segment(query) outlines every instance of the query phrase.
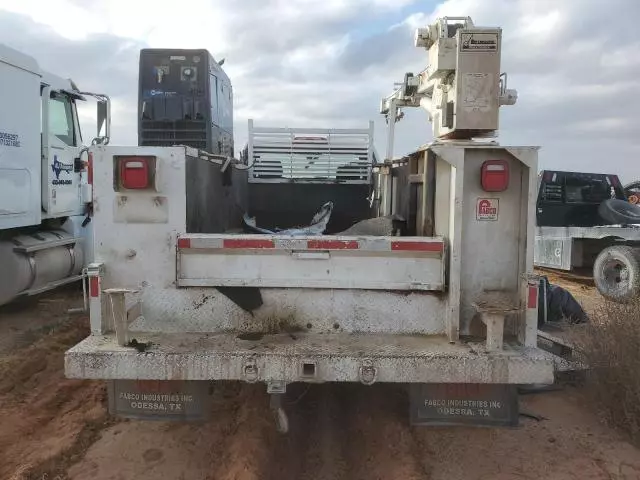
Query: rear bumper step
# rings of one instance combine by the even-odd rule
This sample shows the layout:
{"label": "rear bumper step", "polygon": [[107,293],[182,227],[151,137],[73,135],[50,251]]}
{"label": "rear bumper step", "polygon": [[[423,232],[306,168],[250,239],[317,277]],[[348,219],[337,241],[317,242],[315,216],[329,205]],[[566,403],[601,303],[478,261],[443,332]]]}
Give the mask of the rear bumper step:
{"label": "rear bumper step", "polygon": [[553,382],[553,362],[546,353],[534,348],[515,347],[506,343],[503,351],[487,353],[481,344],[450,344],[445,337],[435,336],[376,334],[315,334],[301,333],[266,335],[246,334],[241,340],[236,333],[216,334],[189,333],[185,334],[130,333],[138,342],[150,344],[143,352],[131,347],[118,346],[115,335],[92,335],[65,353],[65,372],[68,378],[101,379],[190,380],[237,380],[251,382],[358,382],[369,384],[377,382],[428,383],[548,384]]}

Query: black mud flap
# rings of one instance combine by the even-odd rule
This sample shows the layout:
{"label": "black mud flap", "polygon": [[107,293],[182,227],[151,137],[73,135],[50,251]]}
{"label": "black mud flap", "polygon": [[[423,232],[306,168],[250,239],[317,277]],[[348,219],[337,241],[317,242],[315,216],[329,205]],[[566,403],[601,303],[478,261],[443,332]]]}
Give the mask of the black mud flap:
{"label": "black mud flap", "polygon": [[107,382],[109,410],[110,414],[128,418],[185,421],[203,421],[207,419],[211,409],[211,382],[205,381],[172,381],[126,380],[111,380]]}
{"label": "black mud flap", "polygon": [[516,385],[494,384],[416,384],[410,386],[410,410],[411,424],[419,426],[489,426],[512,427],[518,426],[519,416],[519,410],[517,389]]}
{"label": "black mud flap", "polygon": [[242,309],[250,313],[262,306],[263,302],[260,289],[255,287],[224,287],[218,286],[217,290]]}

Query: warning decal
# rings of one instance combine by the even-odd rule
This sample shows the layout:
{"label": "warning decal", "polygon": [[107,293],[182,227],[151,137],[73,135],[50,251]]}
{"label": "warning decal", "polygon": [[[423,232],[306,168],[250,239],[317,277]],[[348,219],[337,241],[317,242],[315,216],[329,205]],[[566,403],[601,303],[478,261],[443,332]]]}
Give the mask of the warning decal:
{"label": "warning decal", "polygon": [[466,33],[461,33],[460,42],[460,52],[497,52],[498,50],[499,40],[498,33]]}
{"label": "warning decal", "polygon": [[476,211],[476,219],[480,221],[497,221],[499,213],[499,199],[489,198],[478,198],[477,202]]}

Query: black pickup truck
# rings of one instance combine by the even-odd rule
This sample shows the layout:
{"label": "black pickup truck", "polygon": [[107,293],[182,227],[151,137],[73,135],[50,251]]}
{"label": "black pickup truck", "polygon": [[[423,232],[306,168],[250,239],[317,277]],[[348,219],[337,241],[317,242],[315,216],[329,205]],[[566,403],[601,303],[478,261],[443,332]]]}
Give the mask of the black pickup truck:
{"label": "black pickup truck", "polygon": [[543,170],[539,176],[536,214],[535,265],[543,267],[570,270],[577,268],[592,268],[595,285],[603,296],[618,302],[629,302],[640,293],[640,207],[629,202],[617,175]]}

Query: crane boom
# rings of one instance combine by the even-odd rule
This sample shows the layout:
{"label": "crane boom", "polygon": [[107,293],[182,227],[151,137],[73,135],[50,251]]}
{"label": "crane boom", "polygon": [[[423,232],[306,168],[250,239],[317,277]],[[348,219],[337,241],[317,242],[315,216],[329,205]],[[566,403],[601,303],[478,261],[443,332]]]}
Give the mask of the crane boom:
{"label": "crane boom", "polygon": [[507,88],[507,74],[500,72],[500,63],[502,30],[495,27],[476,27],[470,17],[444,17],[436,20],[432,25],[415,30],[415,47],[427,49],[429,58],[429,66],[418,74],[406,73],[404,79],[390,95],[382,99],[380,112],[386,116],[389,127],[386,159],[393,157],[394,124],[402,118],[402,107],[422,107],[428,112],[434,137],[439,140],[457,139],[466,140],[496,136],[500,106],[516,104],[517,92]]}

